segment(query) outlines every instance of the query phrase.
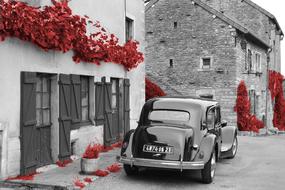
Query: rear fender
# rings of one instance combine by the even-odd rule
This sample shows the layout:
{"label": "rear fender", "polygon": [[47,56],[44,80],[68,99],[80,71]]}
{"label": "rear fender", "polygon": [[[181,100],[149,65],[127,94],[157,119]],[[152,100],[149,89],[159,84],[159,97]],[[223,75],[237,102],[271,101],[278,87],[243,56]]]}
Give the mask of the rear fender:
{"label": "rear fender", "polygon": [[235,137],[237,134],[237,128],[234,126],[226,126],[221,129],[222,131],[222,142],[221,151],[224,152],[229,151],[232,147],[233,142]]}
{"label": "rear fender", "polygon": [[[121,156],[127,157],[130,158],[132,157],[132,146],[133,142],[134,130],[132,130],[128,132],[125,136],[123,141],[123,145],[121,151]],[[127,147],[124,147],[124,144],[127,143]]]}
{"label": "rear fender", "polygon": [[202,139],[198,153],[196,155],[194,160],[197,161],[203,161],[204,163],[208,162],[215,147],[216,141],[216,135],[212,134],[205,135]]}

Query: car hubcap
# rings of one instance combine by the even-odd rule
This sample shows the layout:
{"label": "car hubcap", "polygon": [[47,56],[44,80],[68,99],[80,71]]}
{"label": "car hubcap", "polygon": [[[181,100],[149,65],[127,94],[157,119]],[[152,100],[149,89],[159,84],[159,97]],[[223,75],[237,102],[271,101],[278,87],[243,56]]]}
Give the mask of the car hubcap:
{"label": "car hubcap", "polygon": [[233,149],[233,155],[235,155],[237,150],[237,139],[235,138],[233,145],[232,151]]}
{"label": "car hubcap", "polygon": [[215,153],[213,153],[211,161],[211,177],[213,178],[215,174],[216,164],[216,158]]}

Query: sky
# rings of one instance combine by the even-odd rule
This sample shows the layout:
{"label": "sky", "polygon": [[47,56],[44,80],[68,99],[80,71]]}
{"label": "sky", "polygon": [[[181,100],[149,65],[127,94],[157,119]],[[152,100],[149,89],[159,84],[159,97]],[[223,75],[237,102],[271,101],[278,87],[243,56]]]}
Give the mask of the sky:
{"label": "sky", "polygon": [[[283,0],[251,0],[262,7],[275,16],[278,22],[282,29],[283,33],[285,33],[285,1]],[[284,76],[285,74],[285,37],[281,42],[281,71]]]}

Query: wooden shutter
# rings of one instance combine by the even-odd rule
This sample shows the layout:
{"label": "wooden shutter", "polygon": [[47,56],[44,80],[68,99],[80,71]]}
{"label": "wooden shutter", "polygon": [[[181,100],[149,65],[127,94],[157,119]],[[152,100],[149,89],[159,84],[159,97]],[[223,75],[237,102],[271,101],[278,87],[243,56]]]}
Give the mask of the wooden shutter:
{"label": "wooden shutter", "polygon": [[70,140],[71,117],[71,102],[70,104],[71,97],[71,83],[70,76],[68,75],[61,74],[59,78],[59,159],[62,160],[69,159],[70,155],[71,155]]}
{"label": "wooden shutter", "polygon": [[109,145],[111,144],[114,139],[114,137],[112,131],[112,103],[111,105],[112,98],[111,85],[112,85],[111,83],[107,83],[105,77],[102,78],[102,79],[104,91],[104,120],[105,118],[104,127],[104,144],[108,146]]}
{"label": "wooden shutter", "polygon": [[36,73],[26,72],[22,72],[21,75],[21,132],[21,138],[20,136],[21,142],[21,174],[26,174],[31,173],[35,171],[37,167],[38,154],[37,149],[37,145],[36,122],[37,124],[36,117]]}
{"label": "wooden shutter", "polygon": [[126,134],[130,129],[130,95],[129,97],[130,89],[130,83],[129,79],[124,79],[124,94],[123,92],[124,96],[124,133]]}
{"label": "wooden shutter", "polygon": [[95,119],[96,125],[103,125],[104,123],[104,92],[103,83],[101,82],[96,82],[95,85]]}
{"label": "wooden shutter", "polygon": [[[73,125],[79,123],[81,120],[81,85],[80,76],[78,75],[70,75],[71,79],[71,113],[72,123]],[[72,126],[73,129],[77,127]]]}

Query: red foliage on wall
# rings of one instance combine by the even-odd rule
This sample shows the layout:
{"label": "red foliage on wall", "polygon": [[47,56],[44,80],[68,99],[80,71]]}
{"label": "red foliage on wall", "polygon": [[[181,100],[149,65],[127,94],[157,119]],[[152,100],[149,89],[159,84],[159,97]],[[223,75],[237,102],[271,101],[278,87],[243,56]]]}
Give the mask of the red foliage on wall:
{"label": "red foliage on wall", "polygon": [[[25,41],[31,42],[46,51],[51,50],[55,50],[65,52],[73,50],[74,54],[73,59],[76,63],[83,62],[87,62],[97,64],[99,65],[101,61],[114,63],[123,65],[126,70],[130,70],[138,66],[144,59],[142,53],[138,51],[138,42],[134,41],[129,41],[123,46],[119,45],[117,37],[113,34],[108,34],[98,21],[94,23],[88,16],[82,17],[78,15],[73,15],[66,1],[58,2],[55,0],[51,0],[53,4],[52,6],[47,6],[42,9],[38,7],[33,7],[23,2],[13,1],[0,1],[0,41],[4,41],[8,37],[15,37]],[[94,32],[87,36],[87,25],[93,25]]]}
{"label": "red foliage on wall", "polygon": [[148,100],[152,98],[157,97],[165,96],[166,94],[160,87],[151,81],[147,78],[145,78],[145,99]]}
{"label": "red foliage on wall", "polygon": [[238,129],[241,131],[253,131],[258,133],[260,131],[258,130],[264,127],[264,126],[263,122],[256,118],[256,116],[251,114],[250,111],[250,101],[248,95],[247,89],[244,81],[241,81],[237,89],[237,95],[236,104],[234,108],[234,111],[237,112],[237,121]]}
{"label": "red foliage on wall", "polygon": [[285,102],[282,83],[283,83],[284,76],[278,72],[274,71],[269,71],[269,82],[268,87],[271,93],[271,97],[275,104],[274,105],[274,110],[273,123],[274,127],[275,127],[282,131],[285,131]]}
{"label": "red foliage on wall", "polygon": [[85,150],[85,151],[82,157],[88,159],[95,159],[99,157],[99,154],[102,150],[102,145],[98,144],[89,144]]}

